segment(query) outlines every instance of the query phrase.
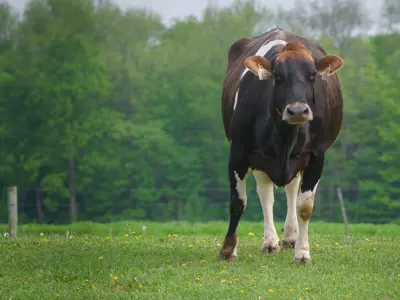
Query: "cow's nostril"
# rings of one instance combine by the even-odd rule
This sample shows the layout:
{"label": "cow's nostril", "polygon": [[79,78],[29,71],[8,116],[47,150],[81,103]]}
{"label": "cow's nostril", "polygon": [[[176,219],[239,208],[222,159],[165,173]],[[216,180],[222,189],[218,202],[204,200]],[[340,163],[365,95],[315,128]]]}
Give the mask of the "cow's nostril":
{"label": "cow's nostril", "polygon": [[287,111],[288,115],[293,116],[294,115],[294,111],[289,108],[287,108]]}
{"label": "cow's nostril", "polygon": [[305,115],[309,114],[309,109],[310,108],[306,107],[303,112],[304,116]]}

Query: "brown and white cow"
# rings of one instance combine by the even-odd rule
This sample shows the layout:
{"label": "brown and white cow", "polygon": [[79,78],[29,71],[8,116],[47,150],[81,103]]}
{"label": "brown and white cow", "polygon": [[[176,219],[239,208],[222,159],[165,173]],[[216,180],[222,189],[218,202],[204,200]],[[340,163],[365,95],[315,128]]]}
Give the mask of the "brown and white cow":
{"label": "brown and white cow", "polygon": [[238,237],[237,228],[247,203],[246,179],[252,171],[257,183],[257,192],[260,199],[264,217],[264,242],[261,249],[270,253],[280,253],[279,239],[273,222],[274,186],[285,187],[287,202],[287,210],[282,247],[295,249],[293,263],[311,263],[311,259],[308,238],[308,226],[313,207],[315,194],[323,169],[325,153],[337,138],[341,127],[343,114],[343,101],[340,83],[336,73],[343,65],[343,59],[334,55],[327,55],[324,49],[316,43],[277,28],[251,39],[241,39],[235,42],[229,50],[227,72],[222,91],[222,113],[226,135],[231,145],[228,168],[230,184],[230,223],[222,248],[218,255],[219,259],[235,260],[237,256]]}

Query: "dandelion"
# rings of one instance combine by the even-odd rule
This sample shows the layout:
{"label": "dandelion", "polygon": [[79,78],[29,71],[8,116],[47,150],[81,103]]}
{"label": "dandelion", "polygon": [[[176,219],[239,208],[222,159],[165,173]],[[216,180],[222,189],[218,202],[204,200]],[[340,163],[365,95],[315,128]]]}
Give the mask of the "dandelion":
{"label": "dandelion", "polygon": [[201,277],[200,279],[200,276],[198,276],[194,279],[197,281],[200,281]]}
{"label": "dandelion", "polygon": [[320,244],[316,244],[315,246],[317,249],[320,248]]}
{"label": "dandelion", "polygon": [[206,264],[208,263],[207,260],[202,260],[201,263]]}
{"label": "dandelion", "polygon": [[254,233],[250,232],[248,232],[248,236],[254,236]]}
{"label": "dandelion", "polygon": [[102,260],[103,260],[103,258],[105,257],[101,256],[97,259]]}
{"label": "dandelion", "polygon": [[226,279],[222,279],[221,282],[222,284],[226,284],[228,281]]}
{"label": "dandelion", "polygon": [[268,292],[273,292],[273,289],[268,289]]}
{"label": "dandelion", "polygon": [[138,284],[138,285],[141,289],[143,286],[142,284]]}
{"label": "dandelion", "polygon": [[111,278],[115,281],[118,280],[118,276],[114,276]]}
{"label": "dandelion", "polygon": [[126,234],[125,233],[124,237],[128,237],[130,235]]}
{"label": "dandelion", "polygon": [[239,293],[244,293],[244,290],[240,290]]}

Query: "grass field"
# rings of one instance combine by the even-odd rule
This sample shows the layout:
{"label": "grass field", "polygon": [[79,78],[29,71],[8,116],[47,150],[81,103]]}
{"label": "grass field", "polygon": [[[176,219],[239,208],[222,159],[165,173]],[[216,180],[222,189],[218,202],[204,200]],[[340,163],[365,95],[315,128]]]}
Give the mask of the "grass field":
{"label": "grass field", "polygon": [[[310,244],[313,264],[309,266],[292,265],[293,251],[287,250],[277,255],[261,254],[262,235],[262,223],[241,222],[239,229],[239,261],[233,264],[215,261],[226,229],[227,222],[216,222],[203,224],[173,223],[160,224],[127,222],[107,224],[80,223],[69,226],[48,226],[30,225],[20,226],[17,240],[12,240],[3,236],[6,226],[0,224],[0,299],[197,299],[400,299],[400,225],[351,225],[351,236],[345,237],[343,225],[311,222],[310,229]],[[284,224],[276,223],[278,232]]]}

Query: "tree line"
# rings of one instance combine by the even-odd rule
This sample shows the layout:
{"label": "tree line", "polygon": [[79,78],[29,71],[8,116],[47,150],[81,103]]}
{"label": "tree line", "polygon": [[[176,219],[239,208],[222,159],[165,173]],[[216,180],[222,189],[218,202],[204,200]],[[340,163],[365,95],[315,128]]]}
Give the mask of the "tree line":
{"label": "tree line", "polygon": [[[346,62],[339,75],[343,87],[345,114],[340,138],[329,151],[312,218],[338,222],[341,217],[336,194],[336,187],[342,188],[350,222],[395,222],[400,213],[400,107],[398,103],[400,75],[400,5],[398,1],[386,0],[378,22],[372,22],[361,1],[351,0],[298,1],[293,8],[270,10],[251,0],[234,2],[230,7],[220,8],[209,5],[200,18],[189,16],[167,27],[155,12],[142,9],[123,10],[108,0],[30,0],[21,15],[12,6],[12,2],[0,4],[0,182],[3,192],[0,201],[0,220],[7,220],[7,186],[18,185],[20,218],[23,222],[62,223],[82,220],[105,221],[134,219],[203,221],[228,218],[229,192],[227,174],[228,149],[221,118],[220,95],[227,64],[227,52],[231,44],[240,38],[253,36],[277,26],[320,42],[328,52],[342,56]],[[248,182],[249,205],[243,219],[260,220],[262,216],[253,179]],[[276,197],[275,215],[284,220],[286,208],[285,194],[281,190]]]}

